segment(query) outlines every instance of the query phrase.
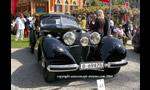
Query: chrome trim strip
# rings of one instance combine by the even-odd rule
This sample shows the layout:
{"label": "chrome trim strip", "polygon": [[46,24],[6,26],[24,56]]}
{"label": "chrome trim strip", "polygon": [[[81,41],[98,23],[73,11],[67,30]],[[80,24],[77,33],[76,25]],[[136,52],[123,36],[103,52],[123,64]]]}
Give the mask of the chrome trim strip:
{"label": "chrome trim strip", "polygon": [[[67,46],[65,47],[70,48],[79,47],[83,45],[74,45],[72,46]],[[95,47],[99,45],[97,45],[88,45],[86,46]]]}
{"label": "chrome trim strip", "polygon": [[74,45],[72,46],[65,46],[69,48],[78,47],[82,45]]}
{"label": "chrome trim strip", "polygon": [[[124,59],[124,60],[113,62],[109,62],[104,65],[106,68],[116,68],[124,66],[129,63],[127,61],[127,60]],[[116,66],[113,66],[114,65]]]}
{"label": "chrome trim strip", "polygon": [[[79,65],[75,64],[69,64],[67,65],[49,65],[47,66],[47,70],[51,72],[63,72],[72,71],[76,71],[79,67]],[[59,68],[64,69],[62,68],[66,69],[67,68],[69,70],[51,70],[51,68],[57,68],[55,69]],[[74,69],[69,69],[71,68],[76,68]]]}

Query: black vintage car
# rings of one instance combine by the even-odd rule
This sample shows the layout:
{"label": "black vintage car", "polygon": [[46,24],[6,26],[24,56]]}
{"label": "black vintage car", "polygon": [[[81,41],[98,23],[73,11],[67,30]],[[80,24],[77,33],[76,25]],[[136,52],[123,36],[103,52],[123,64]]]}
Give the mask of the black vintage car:
{"label": "black vintage car", "polygon": [[75,17],[66,15],[47,14],[45,15],[40,16],[40,29],[39,31],[33,30],[30,31],[30,42],[31,52],[34,53],[34,48],[38,46],[38,61],[42,61],[41,62],[43,69],[43,76],[45,80],[45,81],[50,82],[55,80],[56,78],[56,74],[59,72],[77,71],[88,70],[103,70],[106,74],[110,75],[114,75],[118,73],[120,69],[120,67],[124,66],[128,63],[125,59],[126,55],[126,50],[122,42],[118,39],[114,37],[108,36],[101,36],[103,35],[97,32],[89,32],[79,27],[79,24]]}

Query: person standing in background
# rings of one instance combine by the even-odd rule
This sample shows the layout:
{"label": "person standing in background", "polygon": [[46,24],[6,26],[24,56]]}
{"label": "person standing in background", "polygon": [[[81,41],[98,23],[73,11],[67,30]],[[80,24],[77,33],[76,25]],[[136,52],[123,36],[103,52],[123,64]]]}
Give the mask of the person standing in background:
{"label": "person standing in background", "polygon": [[134,24],[133,29],[131,33],[133,37],[134,36],[135,36],[137,28]]}
{"label": "person standing in background", "polygon": [[85,16],[82,16],[80,23],[80,25],[82,29],[86,29],[86,23]]}
{"label": "person standing in background", "polygon": [[129,28],[129,32],[130,40],[132,37],[132,32],[133,28],[132,21],[130,21]]}
{"label": "person standing in background", "polygon": [[35,26],[35,30],[38,31],[39,31],[40,25],[40,19],[39,15],[36,15]]}
{"label": "person standing in background", "polygon": [[113,33],[114,31],[113,36],[114,37],[118,38],[117,29],[118,29],[118,25],[114,25]]}
{"label": "person standing in background", "polygon": [[133,30],[133,22],[131,20],[129,26],[130,30]]}
{"label": "person standing in background", "polygon": [[126,21],[128,22],[121,27],[125,28],[125,33],[129,40],[130,40],[129,30],[130,31],[131,31],[130,28],[129,23],[130,25],[130,21]]}
{"label": "person standing in background", "polygon": [[113,34],[114,24],[114,22],[111,17],[110,24],[111,34]]}
{"label": "person standing in background", "polygon": [[86,29],[89,29],[89,17],[88,19],[89,14],[83,13],[83,16],[85,16],[86,24]]}
{"label": "person standing in background", "polygon": [[93,14],[92,20],[90,22],[89,27],[89,31],[98,31],[100,24],[96,14]]}
{"label": "person standing in background", "polygon": [[15,22],[17,25],[17,31],[15,41],[17,41],[21,33],[20,41],[21,40],[23,40],[24,34],[25,24],[26,20],[21,12],[20,14],[19,12],[19,17],[16,18]]}
{"label": "person standing in background", "polygon": [[105,36],[107,35],[108,27],[108,22],[106,18],[105,16],[104,18],[104,15],[103,10],[99,10],[98,13],[98,18],[100,23],[100,27],[98,31],[99,32]]}
{"label": "person standing in background", "polygon": [[11,34],[13,34],[13,30],[15,26],[15,21],[13,19],[11,22]]}
{"label": "person standing in background", "polygon": [[30,29],[28,30],[33,29],[35,28],[35,24],[36,18],[37,17],[33,16],[32,21],[30,23]]}
{"label": "person standing in background", "polygon": [[116,37],[117,38],[122,38],[123,39],[123,43],[125,46],[127,42],[127,38],[122,28],[122,25],[120,23],[119,28],[116,28],[114,32],[117,34]]}
{"label": "person standing in background", "polygon": [[25,25],[24,36],[24,37],[28,37],[29,30],[30,26],[30,22],[31,22],[29,19],[29,14],[27,14]]}
{"label": "person standing in background", "polygon": [[[32,18],[28,12],[27,15],[27,20],[28,18],[31,25],[32,23],[31,24],[32,20],[33,16]],[[29,27],[31,26],[30,24]]]}

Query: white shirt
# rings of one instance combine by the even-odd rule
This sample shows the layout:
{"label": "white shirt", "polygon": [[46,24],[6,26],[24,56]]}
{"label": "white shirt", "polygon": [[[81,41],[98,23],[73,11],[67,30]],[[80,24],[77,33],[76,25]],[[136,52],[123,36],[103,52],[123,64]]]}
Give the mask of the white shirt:
{"label": "white shirt", "polygon": [[123,36],[123,32],[124,34],[123,29],[117,28],[113,30],[115,31],[113,32],[119,32],[119,35],[122,36]]}
{"label": "white shirt", "polygon": [[14,22],[12,23],[11,24],[11,29],[12,31],[15,25],[15,22]]}
{"label": "white shirt", "polygon": [[15,26],[15,22],[11,23],[11,26],[14,27]]}
{"label": "white shirt", "polygon": [[113,31],[116,32],[117,32],[117,29],[119,28],[114,28]]}
{"label": "white shirt", "polygon": [[110,22],[110,26],[114,26],[114,23],[111,19]]}
{"label": "white shirt", "polygon": [[27,17],[28,20],[29,18],[30,26],[31,28],[33,24],[33,19],[32,21],[33,17]]}
{"label": "white shirt", "polygon": [[30,27],[34,27],[36,19],[32,19],[32,21],[30,23]]}
{"label": "white shirt", "polygon": [[131,23],[130,26],[131,30],[133,30],[133,27]]}
{"label": "white shirt", "polygon": [[33,17],[27,17],[31,23]]}
{"label": "white shirt", "polygon": [[[15,21],[15,22],[17,25],[17,29],[23,29],[24,30],[25,29],[25,25],[26,19],[24,18],[17,17]],[[25,23],[24,21],[25,19]],[[24,19],[24,20],[23,21],[23,19]]]}

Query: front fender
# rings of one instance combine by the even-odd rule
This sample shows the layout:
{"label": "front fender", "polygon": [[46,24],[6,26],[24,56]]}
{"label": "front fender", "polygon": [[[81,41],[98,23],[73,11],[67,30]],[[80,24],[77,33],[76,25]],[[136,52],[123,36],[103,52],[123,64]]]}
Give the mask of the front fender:
{"label": "front fender", "polygon": [[56,64],[54,65],[59,64],[76,64],[76,62],[74,58],[72,56],[67,49],[60,41],[53,37],[52,38],[46,37],[42,37],[44,38],[41,38],[40,42],[41,44],[41,48],[45,58],[46,58],[46,62],[50,64]]}
{"label": "front fender", "polygon": [[106,36],[102,38],[102,41],[103,45],[101,49],[102,56],[102,60],[104,60],[106,62],[111,61],[115,61],[123,59],[126,57],[126,50],[122,42],[123,41],[121,41],[118,39],[114,37]]}

